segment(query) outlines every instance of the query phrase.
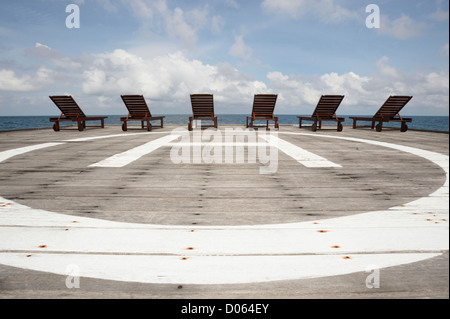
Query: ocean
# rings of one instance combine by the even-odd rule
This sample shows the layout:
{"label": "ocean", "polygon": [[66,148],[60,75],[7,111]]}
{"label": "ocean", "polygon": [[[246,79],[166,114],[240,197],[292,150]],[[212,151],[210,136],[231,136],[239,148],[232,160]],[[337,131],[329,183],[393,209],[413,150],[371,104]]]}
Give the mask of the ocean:
{"label": "ocean", "polygon": [[[49,116],[0,116],[0,131],[18,130],[25,129],[32,129],[52,127],[53,123],[49,122]],[[449,116],[404,116],[413,119],[412,123],[408,123],[408,127],[412,129],[438,131],[445,132],[449,132]],[[218,124],[228,124],[245,125],[247,115],[239,114],[225,114],[223,115],[218,115]],[[178,125],[187,127],[189,114],[180,114],[178,115],[165,115],[164,124]],[[280,125],[298,125],[297,115],[278,115]],[[121,125],[120,117],[125,115],[109,115],[105,121],[105,125]],[[352,125],[352,120],[347,116],[341,116],[347,118],[343,125]],[[385,123],[383,126],[399,127],[400,123]],[[369,125],[369,122],[358,122],[358,125]],[[62,122],[61,125],[71,125],[71,122]],[[324,125],[333,124],[330,122],[324,122]],[[304,122],[305,126],[312,122]]]}

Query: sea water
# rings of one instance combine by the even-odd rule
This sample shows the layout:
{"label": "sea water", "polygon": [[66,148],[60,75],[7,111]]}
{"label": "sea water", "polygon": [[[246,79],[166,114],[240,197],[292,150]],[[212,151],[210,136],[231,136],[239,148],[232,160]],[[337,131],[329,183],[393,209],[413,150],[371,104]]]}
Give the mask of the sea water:
{"label": "sea water", "polygon": [[[48,127],[52,127],[53,123],[49,121],[49,116],[0,116],[0,131],[43,128]],[[413,129],[449,132],[449,116],[406,116],[412,119],[412,123],[408,123],[408,128]],[[242,114],[226,114],[222,115],[218,114],[218,124],[226,124],[245,125],[246,121],[246,115]],[[185,114],[176,114],[174,115],[165,115],[164,124],[185,126],[187,127],[189,115]],[[278,115],[280,125],[293,125],[298,126],[298,115]],[[120,117],[124,115],[106,115],[109,117],[105,121],[105,125],[121,125]],[[391,123],[384,123],[382,127],[400,127],[400,123],[393,122]],[[340,116],[347,118],[343,125],[352,125],[352,120],[347,116]],[[68,125],[72,125],[72,122],[61,122],[60,126]],[[370,125],[370,122],[358,122],[358,125]],[[331,122],[324,122],[324,125],[335,124]],[[313,124],[311,122],[303,122],[303,125]],[[157,120],[154,124],[159,125]],[[97,122],[92,122],[93,125]],[[137,126],[140,123],[136,122]]]}

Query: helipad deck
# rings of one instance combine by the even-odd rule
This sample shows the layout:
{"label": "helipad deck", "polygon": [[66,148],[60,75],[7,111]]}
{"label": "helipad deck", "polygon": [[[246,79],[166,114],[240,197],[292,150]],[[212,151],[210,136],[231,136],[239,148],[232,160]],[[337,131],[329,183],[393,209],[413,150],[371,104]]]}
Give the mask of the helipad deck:
{"label": "helipad deck", "polygon": [[293,126],[281,126],[279,131],[248,131],[238,126],[221,126],[216,130],[185,130],[187,126],[168,126],[148,132],[133,127],[123,133],[119,126],[88,128],[82,132],[70,127],[54,133],[51,129],[0,132],[0,296],[4,298],[25,297],[61,297],[230,298],[370,298],[427,297],[448,298],[448,134],[416,131],[401,132],[387,129],[379,133],[373,130],[344,128],[344,132],[336,132],[334,127],[315,132]]}

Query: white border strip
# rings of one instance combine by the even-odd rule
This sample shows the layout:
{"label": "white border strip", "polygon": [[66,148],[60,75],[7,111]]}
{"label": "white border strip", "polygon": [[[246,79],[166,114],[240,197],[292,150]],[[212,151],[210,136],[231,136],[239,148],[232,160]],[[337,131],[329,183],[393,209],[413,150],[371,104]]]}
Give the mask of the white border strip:
{"label": "white border strip", "polygon": [[101,161],[94,164],[88,165],[91,167],[111,167],[118,168],[123,167],[137,160],[143,156],[148,154],[159,148],[159,147],[167,145],[170,142],[178,138],[180,135],[168,135],[139,146],[119,154],[114,155],[106,159]]}
{"label": "white border strip", "polygon": [[[448,250],[448,179],[449,171],[448,156],[411,147],[362,139],[319,135],[309,135],[316,137],[327,137],[387,147],[412,154],[429,160],[442,168],[447,177],[444,185],[429,196],[383,211],[376,211],[324,220],[273,225],[229,226],[171,226],[124,223],[77,217],[31,208],[0,197],[0,224],[2,228],[0,235],[0,264],[60,274],[65,274],[67,265],[74,264],[79,266],[82,276],[95,278],[152,283],[171,283],[220,284],[258,282],[330,276],[364,271],[368,265],[374,264],[381,268],[414,262],[440,256],[443,250]],[[38,145],[0,152],[0,161],[23,153],[65,143],[45,143]]]}
{"label": "white border strip", "polygon": [[334,163],[318,155],[308,151],[300,147],[286,141],[275,136],[271,135],[266,136],[262,135],[261,138],[278,147],[278,149],[294,159],[306,167],[313,168],[323,168],[328,167],[337,168],[341,168],[342,166]]}
{"label": "white border strip", "polygon": [[47,143],[24,147],[0,152],[0,162],[2,162],[14,156],[18,155],[37,150],[55,146],[65,144],[64,142],[60,142],[56,143]]}

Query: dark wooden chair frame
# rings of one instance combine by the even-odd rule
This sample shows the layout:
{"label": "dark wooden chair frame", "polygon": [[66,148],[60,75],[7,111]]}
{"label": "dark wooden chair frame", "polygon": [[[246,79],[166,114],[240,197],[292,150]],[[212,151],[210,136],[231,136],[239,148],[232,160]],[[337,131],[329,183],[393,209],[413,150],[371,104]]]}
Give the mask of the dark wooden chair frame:
{"label": "dark wooden chair frame", "polygon": [[343,130],[342,122],[344,122],[346,118],[339,117],[336,115],[336,111],[344,98],[344,95],[322,95],[312,115],[313,116],[298,116],[299,122],[299,128],[302,128],[302,121],[313,121],[312,128],[312,132],[322,128],[322,122],[327,121],[332,121],[337,122],[337,131],[339,132]]}
{"label": "dark wooden chair frame", "polygon": [[[357,129],[357,121],[367,121],[371,122],[371,129],[377,128],[376,129],[377,132],[381,132],[383,127],[383,123],[388,122],[401,122],[400,132],[406,132],[408,129],[407,123],[413,122],[411,118],[403,118],[399,113],[405,106],[413,97],[411,96],[390,96],[375,114],[374,116],[370,117],[350,117],[350,119],[353,119],[353,129]],[[374,123],[378,122],[378,124]]]}
{"label": "dark wooden chair frame", "polygon": [[[266,129],[269,129],[269,122],[274,120],[274,125],[275,129],[279,129],[278,118],[274,116],[274,111],[276,104],[277,98],[277,94],[255,94],[254,97],[252,112],[251,116],[246,116],[246,127],[254,127],[253,122],[256,121],[266,121]],[[250,124],[248,123],[250,119]]]}
{"label": "dark wooden chair frame", "polygon": [[191,94],[190,96],[193,116],[189,117],[188,130],[191,131],[193,130],[192,122],[198,120],[204,120],[213,121],[213,127],[217,129],[218,125],[217,117],[214,113],[214,105],[213,94]]}
{"label": "dark wooden chair frame", "polygon": [[128,128],[127,122],[132,121],[141,121],[141,129],[147,128],[147,131],[151,131],[153,127],[150,121],[159,120],[160,122],[160,127],[163,128],[163,120],[166,116],[152,116],[147,104],[143,95],[120,95],[123,101],[129,112],[127,117],[122,117],[119,119],[123,122],[122,125],[122,130],[127,132]]}
{"label": "dark wooden chair frame", "polygon": [[70,121],[77,122],[78,130],[83,131],[86,127],[86,121],[101,121],[101,128],[104,128],[104,119],[108,118],[105,116],[86,116],[74,99],[70,96],[65,95],[63,96],[49,96],[50,98],[60,110],[63,113],[57,118],[49,118],[50,122],[53,122],[53,131],[60,131],[60,122]]}

